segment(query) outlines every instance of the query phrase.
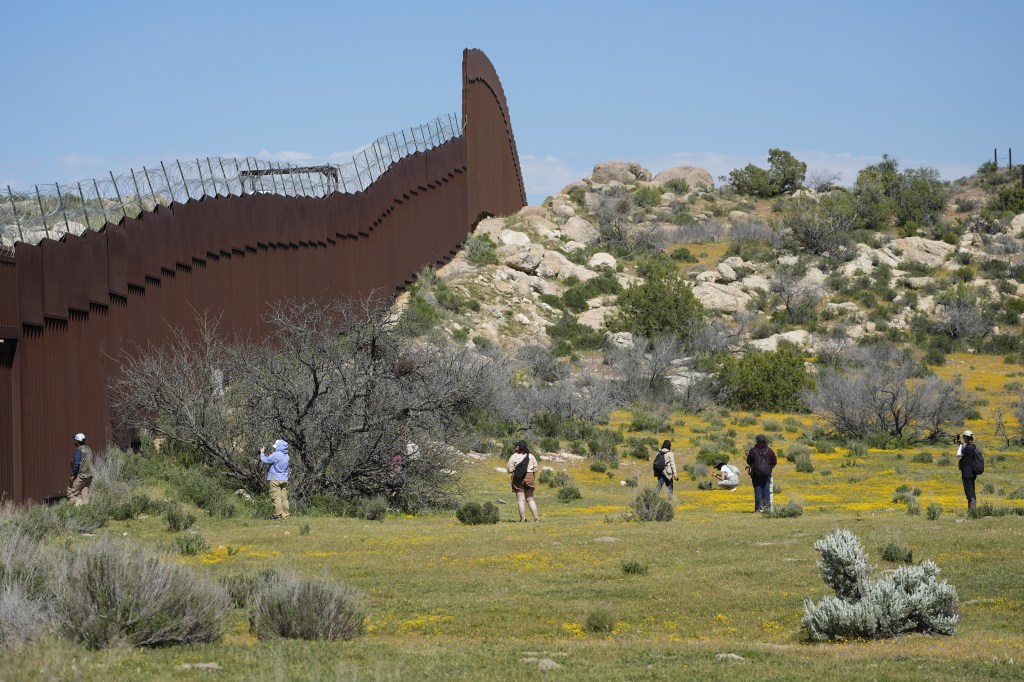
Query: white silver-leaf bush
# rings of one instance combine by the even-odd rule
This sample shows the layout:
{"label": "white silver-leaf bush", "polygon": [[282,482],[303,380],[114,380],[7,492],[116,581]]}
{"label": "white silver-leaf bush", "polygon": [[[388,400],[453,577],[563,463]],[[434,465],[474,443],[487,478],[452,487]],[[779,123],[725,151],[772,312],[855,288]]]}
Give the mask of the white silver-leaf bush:
{"label": "white silver-leaf bush", "polygon": [[806,636],[813,641],[885,638],[908,632],[918,632],[953,635],[959,618],[956,589],[937,577],[941,570],[930,560],[915,566],[902,566],[879,580],[870,579],[866,553],[858,538],[847,530],[838,530],[814,544],[821,555],[818,564],[823,580],[832,587],[837,596],[827,596],[816,603],[806,599],[802,627]]}

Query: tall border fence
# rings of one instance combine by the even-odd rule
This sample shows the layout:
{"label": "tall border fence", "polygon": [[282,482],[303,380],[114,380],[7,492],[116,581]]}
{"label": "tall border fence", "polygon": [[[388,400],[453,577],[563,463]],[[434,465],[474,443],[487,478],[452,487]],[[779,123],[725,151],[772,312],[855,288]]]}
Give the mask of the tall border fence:
{"label": "tall border fence", "polygon": [[[194,176],[182,166],[180,183],[168,167],[164,185],[134,187],[140,171],[110,178],[107,192],[97,180],[94,194],[68,200],[65,185],[38,191],[35,214],[12,189],[17,245],[0,248],[0,497],[18,502],[61,497],[67,481],[72,434],[83,431],[96,451],[111,443],[129,445],[133,437],[113,423],[109,405],[109,385],[118,375],[123,352],[164,344],[172,329],[191,329],[197,312],[211,311],[233,332],[258,338],[268,332],[263,317],[269,305],[284,298],[326,300],[401,289],[426,265],[446,263],[482,216],[510,214],[525,205],[525,193],[507,106],[500,82],[486,55],[475,49],[463,54],[463,115],[442,117],[411,131],[383,136],[344,166],[307,167],[264,165],[227,160],[219,175],[220,159],[196,159]],[[26,239],[26,225],[43,234]]]}

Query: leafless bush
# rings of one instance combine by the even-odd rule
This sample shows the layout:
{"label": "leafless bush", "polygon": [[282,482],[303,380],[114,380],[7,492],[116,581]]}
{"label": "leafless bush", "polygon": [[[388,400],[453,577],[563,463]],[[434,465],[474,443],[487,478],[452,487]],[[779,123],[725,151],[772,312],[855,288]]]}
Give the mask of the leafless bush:
{"label": "leafless bush", "polygon": [[732,227],[729,235],[732,240],[739,243],[760,242],[767,243],[776,248],[782,245],[782,240],[780,236],[773,228],[758,220],[748,220],[739,223]]}
{"label": "leafless bush", "polygon": [[810,170],[805,181],[806,186],[818,192],[824,192],[834,189],[838,184],[842,177],[842,173],[826,168]]}
{"label": "leafless bush", "polygon": [[306,580],[292,576],[276,575],[255,586],[252,597],[252,606],[250,612],[250,627],[253,634],[260,639],[293,638],[297,639],[339,641],[352,639],[363,633],[363,617],[357,593],[346,585]]}
{"label": "leafless bush", "polygon": [[699,243],[719,241],[725,237],[729,230],[725,225],[717,221],[712,220],[705,224],[691,224],[676,226],[662,226],[661,231],[665,244],[678,243]]}
{"label": "leafless bush", "polygon": [[973,339],[986,336],[990,332],[992,325],[989,317],[984,310],[984,302],[982,294],[964,283],[953,287],[939,296],[938,301],[943,307],[936,317],[935,330],[957,339]]}
{"label": "leafless bush", "polygon": [[24,589],[16,584],[0,585],[0,647],[15,648],[39,639],[55,630],[55,620],[52,612],[46,603],[40,599],[30,597]]}
{"label": "leafless bush", "polygon": [[624,395],[629,399],[657,400],[671,394],[672,388],[667,376],[673,366],[673,362],[679,358],[682,345],[680,340],[674,333],[650,340],[640,336],[634,336],[634,344],[627,348],[615,348],[606,354],[606,361],[621,374]]}
{"label": "leafless bush", "polygon": [[773,275],[769,283],[769,291],[784,308],[789,322],[795,324],[802,324],[808,322],[816,313],[817,305],[823,294],[822,287],[815,283],[810,283],[803,277],[804,273],[796,268],[779,265]]}
{"label": "leafless bush", "polygon": [[816,255],[829,255],[838,260],[842,260],[848,250],[850,235],[855,223],[855,215],[849,201],[839,198],[827,197],[819,202],[804,198],[796,199],[790,203],[785,215],[784,224],[797,248],[808,251]]}
{"label": "leafless bush", "polygon": [[891,347],[872,347],[856,355],[846,367],[825,367],[818,374],[816,388],[805,395],[805,399],[812,410],[837,432],[849,437],[864,438],[886,434],[911,443],[938,438],[949,427],[961,424],[969,409],[969,401],[959,377],[949,381],[934,377],[921,377],[921,365],[911,355]]}
{"label": "leafless bush", "polygon": [[93,543],[81,546],[63,566],[55,591],[55,605],[62,628],[69,637],[91,648],[102,648],[122,643],[138,646],[153,646],[216,641],[222,634],[225,618],[230,609],[230,601],[225,591],[184,566],[163,562],[155,555],[102,538]]}
{"label": "leafless bush", "polygon": [[[469,414],[482,407],[500,406],[506,399],[508,372],[502,361],[475,355],[470,350],[423,341],[415,343],[396,331],[397,321],[383,301],[369,298],[326,307],[310,302],[282,301],[267,314],[271,335],[260,341],[226,339],[209,317],[200,317],[193,336],[178,330],[167,347],[145,351],[124,360],[124,379],[115,385],[116,406],[130,426],[146,428],[197,451],[231,477],[258,489],[264,478],[255,453],[260,445],[281,437],[291,444],[292,468],[290,492],[298,502],[317,493],[333,493],[348,497],[370,497],[385,494],[402,505],[407,487],[418,481],[418,504],[450,503],[454,452],[447,446]],[[411,442],[419,444],[416,457],[409,457],[398,477],[391,459]]]}

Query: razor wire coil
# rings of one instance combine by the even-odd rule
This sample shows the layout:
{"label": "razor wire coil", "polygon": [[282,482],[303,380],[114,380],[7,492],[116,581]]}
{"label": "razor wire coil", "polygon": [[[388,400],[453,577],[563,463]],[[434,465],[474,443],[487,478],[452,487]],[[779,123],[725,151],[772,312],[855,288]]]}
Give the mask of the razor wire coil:
{"label": "razor wire coil", "polygon": [[17,242],[34,245],[46,238],[58,239],[67,234],[81,235],[87,230],[98,230],[105,225],[153,211],[157,207],[204,197],[268,194],[287,196],[326,197],[336,192],[351,193],[364,190],[400,159],[440,146],[462,134],[462,122],[456,113],[437,117],[421,125],[389,133],[361,149],[346,163],[307,166],[248,157],[242,158],[210,157],[162,162],[157,166],[132,169],[125,173],[73,182],[35,185],[30,191],[20,191],[0,186],[0,255],[13,253]]}

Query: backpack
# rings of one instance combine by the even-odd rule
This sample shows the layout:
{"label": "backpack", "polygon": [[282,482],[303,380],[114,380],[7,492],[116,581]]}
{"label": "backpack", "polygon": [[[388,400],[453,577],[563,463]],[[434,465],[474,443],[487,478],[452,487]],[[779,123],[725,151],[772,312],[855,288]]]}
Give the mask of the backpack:
{"label": "backpack", "polygon": [[971,465],[974,476],[978,476],[983,474],[985,468],[984,459],[980,450],[974,445],[974,456],[972,460]]}
{"label": "backpack", "polygon": [[524,453],[523,459],[514,466],[513,477],[516,480],[521,480],[525,478],[528,472],[530,453]]}
{"label": "backpack", "polygon": [[664,450],[659,450],[653,461],[653,472],[656,477],[660,477],[663,473],[666,467],[665,452]]}
{"label": "backpack", "polygon": [[751,472],[752,476],[763,477],[772,476],[772,469],[770,461],[768,457],[768,449],[761,450],[753,449],[754,459]]}

